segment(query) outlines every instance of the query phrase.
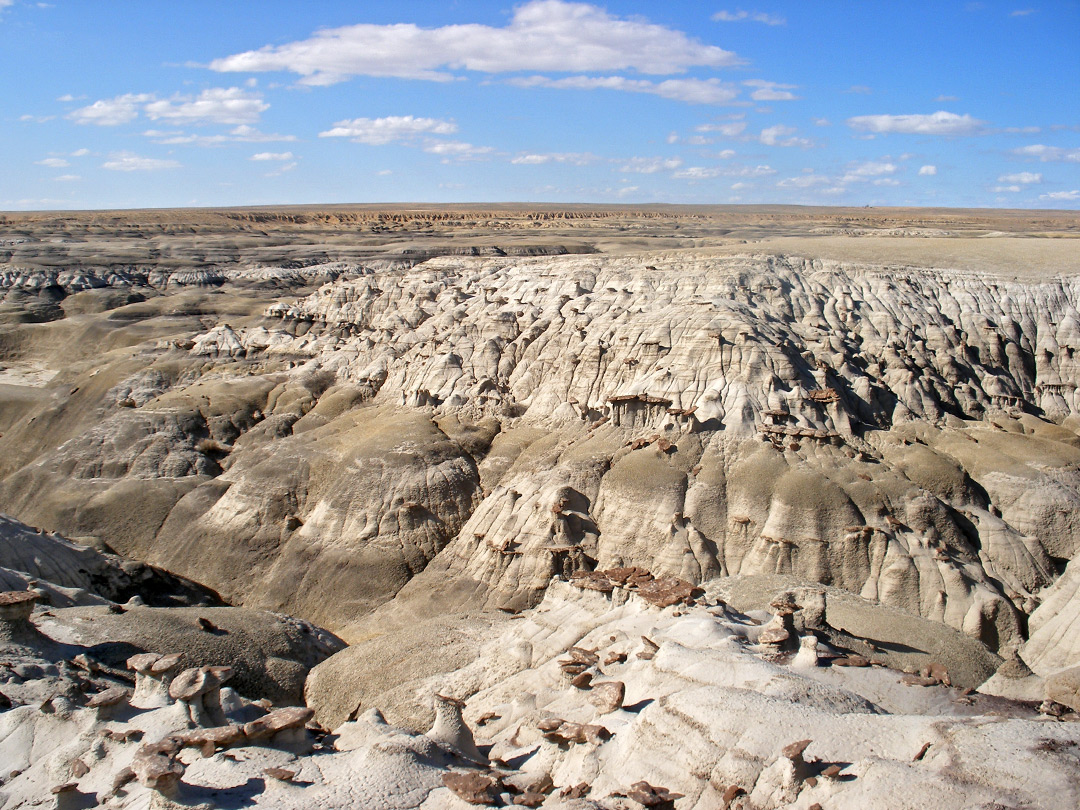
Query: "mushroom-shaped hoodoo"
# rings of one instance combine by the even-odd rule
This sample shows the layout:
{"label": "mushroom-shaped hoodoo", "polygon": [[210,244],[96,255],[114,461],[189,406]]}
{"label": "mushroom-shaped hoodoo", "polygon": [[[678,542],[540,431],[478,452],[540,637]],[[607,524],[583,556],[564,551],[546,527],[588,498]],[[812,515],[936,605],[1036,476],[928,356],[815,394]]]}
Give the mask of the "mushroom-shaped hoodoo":
{"label": "mushroom-shaped hoodoo", "polygon": [[185,670],[174,678],[168,689],[169,696],[183,703],[187,710],[189,720],[198,726],[209,727],[226,725],[228,721],[221,707],[220,692],[221,686],[233,676],[235,670],[226,666],[205,666]]}

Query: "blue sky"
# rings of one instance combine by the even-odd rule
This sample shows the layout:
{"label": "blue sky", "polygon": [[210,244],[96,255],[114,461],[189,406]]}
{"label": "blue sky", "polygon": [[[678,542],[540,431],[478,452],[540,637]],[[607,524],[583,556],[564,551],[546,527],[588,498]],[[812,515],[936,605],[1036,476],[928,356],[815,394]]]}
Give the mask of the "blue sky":
{"label": "blue sky", "polygon": [[1080,209],[1080,1],[996,2],[774,2],[758,3],[528,0],[249,2],[86,0],[0,0],[1,209],[209,206],[303,203],[505,201],[633,203],[771,203]]}

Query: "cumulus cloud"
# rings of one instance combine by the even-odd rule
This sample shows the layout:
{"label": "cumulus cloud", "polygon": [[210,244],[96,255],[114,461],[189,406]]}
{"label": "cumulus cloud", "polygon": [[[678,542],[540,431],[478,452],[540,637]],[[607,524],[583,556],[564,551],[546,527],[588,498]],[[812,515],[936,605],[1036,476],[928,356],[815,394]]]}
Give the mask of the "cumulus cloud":
{"label": "cumulus cloud", "polygon": [[424,135],[448,135],[457,132],[457,125],[451,121],[407,115],[376,118],[358,118],[336,122],[330,130],[319,133],[319,137],[346,137],[355,142],[371,145],[383,145],[394,142],[411,140]]}
{"label": "cumulus cloud", "polygon": [[1003,175],[998,178],[998,183],[1019,184],[1028,184],[1041,183],[1043,178],[1041,173],[1022,172],[1019,173]]}
{"label": "cumulus cloud", "polygon": [[1080,190],[1073,190],[1069,191],[1065,191],[1051,192],[1046,194],[1040,195],[1039,199],[1057,201],[1069,201],[1080,200]]}
{"label": "cumulus cloud", "polygon": [[917,173],[921,176],[935,176],[937,173],[937,167],[934,165],[922,165]]}
{"label": "cumulus cloud", "polygon": [[991,187],[991,192],[998,193],[1003,193],[1008,192],[1013,193],[1022,191],[1020,185],[1010,185],[1008,186],[999,186]]}
{"label": "cumulus cloud", "polygon": [[751,21],[761,23],[772,26],[777,26],[786,24],[786,19],[782,17],[762,12],[748,12],[744,10],[730,11],[722,10],[712,15],[711,19],[720,22],[738,22]]}
{"label": "cumulus cloud", "polygon": [[98,100],[92,104],[72,111],[67,117],[77,123],[115,126],[131,122],[141,113],[153,120],[164,120],[175,125],[222,124],[250,125],[258,120],[261,113],[270,106],[257,94],[235,87],[231,88],[208,88],[196,96],[176,95],[169,99],[159,99],[153,94],[126,94],[109,99]]}
{"label": "cumulus cloud", "polygon": [[678,158],[640,157],[632,157],[620,167],[618,171],[628,173],[651,174],[678,169],[682,164],[682,160]]}
{"label": "cumulus cloud", "polygon": [[291,151],[290,151],[280,153],[264,152],[257,153],[248,158],[253,161],[290,161],[295,157]]}
{"label": "cumulus cloud", "polygon": [[129,152],[122,152],[111,155],[109,160],[102,164],[103,168],[111,170],[128,172],[137,171],[147,171],[177,168],[181,166],[179,162],[169,159],[159,159],[139,156]]}
{"label": "cumulus cloud", "polygon": [[783,179],[777,182],[776,186],[780,188],[793,188],[806,189],[824,185],[830,185],[832,182],[829,177],[808,172],[797,176]]}
{"label": "cumulus cloud", "polygon": [[680,179],[689,179],[694,180],[714,178],[720,176],[723,172],[721,167],[705,167],[693,166],[676,172],[673,176]]}
{"label": "cumulus cloud", "polygon": [[81,148],[72,152],[71,155],[73,157],[80,157],[88,155],[90,152],[90,150],[86,148]]}
{"label": "cumulus cloud", "polygon": [[60,158],[46,158],[35,162],[36,164],[52,168],[64,168],[70,166],[70,164],[67,160]]}
{"label": "cumulus cloud", "polygon": [[144,131],[143,135],[162,145],[193,145],[203,147],[213,147],[228,143],[241,142],[259,143],[264,142],[293,142],[297,140],[296,136],[270,133],[264,133],[248,125],[241,125],[231,129],[228,134],[200,135],[187,133],[182,130],[160,130],[152,129]]}
{"label": "cumulus cloud", "polygon": [[737,137],[743,133],[747,125],[745,121],[738,120],[727,123],[720,123],[716,124],[712,123],[704,124],[695,127],[695,131],[700,132],[715,132],[726,137]]}
{"label": "cumulus cloud", "polygon": [[931,114],[893,115],[872,115],[851,117],[846,122],[854,130],[881,134],[896,133],[926,135],[967,136],[979,134],[984,131],[985,122],[976,119],[969,115],[959,115],[942,110]]}
{"label": "cumulus cloud", "polygon": [[813,145],[811,141],[807,139],[798,137],[786,137],[792,135],[797,131],[795,128],[782,125],[776,125],[762,130],[758,138],[761,143],[770,146],[793,147],[809,147]]}
{"label": "cumulus cloud", "polygon": [[510,163],[516,165],[541,165],[549,163],[565,163],[580,166],[586,165],[601,160],[598,156],[588,153],[528,153],[518,155],[511,159]]}
{"label": "cumulus cloud", "polygon": [[795,100],[800,98],[789,91],[796,89],[797,85],[783,84],[762,80],[748,80],[741,83],[745,86],[757,88],[751,94],[751,99],[758,101],[774,101]]}
{"label": "cumulus cloud", "polygon": [[204,90],[196,97],[177,95],[167,100],[155,100],[146,104],[144,111],[151,120],[165,120],[176,125],[209,124],[224,124],[241,125],[254,123],[269,106],[259,95],[237,87],[227,88],[212,88]]}
{"label": "cumulus cloud", "polygon": [[604,89],[651,94],[674,100],[698,104],[726,104],[736,99],[738,92],[732,85],[716,79],[671,79],[658,82],[615,76],[600,77],[574,76],[557,79],[544,76],[531,76],[511,79],[507,82],[519,87],[538,87],[564,89]]}
{"label": "cumulus cloud", "polygon": [[110,99],[99,100],[90,105],[72,111],[67,117],[79,124],[92,124],[102,126],[114,126],[130,122],[138,116],[141,106],[155,99],[152,94],[126,94]]}
{"label": "cumulus cloud", "polygon": [[843,183],[868,181],[872,180],[879,185],[893,185],[896,181],[883,182],[882,178],[895,172],[899,169],[895,164],[887,162],[879,162],[871,161],[852,165],[841,179]]}
{"label": "cumulus cloud", "polygon": [[475,159],[481,156],[491,154],[494,150],[491,146],[476,146],[470,143],[458,141],[446,141],[428,140],[422,148],[425,152],[459,160]]}
{"label": "cumulus cloud", "polygon": [[721,176],[738,177],[760,177],[775,174],[776,170],[768,165],[758,165],[756,166],[693,167],[688,167],[674,173],[672,177],[691,180],[712,178]]}
{"label": "cumulus cloud", "polygon": [[517,7],[505,28],[478,24],[451,25],[428,29],[411,24],[378,25],[362,24],[319,31],[307,39],[233,55],[210,62],[211,70],[242,72],[286,71],[300,75],[305,84],[326,85],[361,75],[446,81],[462,70],[493,74],[520,71],[591,72],[629,70],[656,75],[679,73],[691,67],[723,67],[741,63],[734,53],[700,42],[682,32],[637,18],[617,18],[598,6],[554,0],[532,0]]}
{"label": "cumulus cloud", "polygon": [[1036,158],[1043,162],[1052,161],[1080,162],[1080,148],[1067,149],[1040,144],[1036,144],[1014,149],[1012,153],[1025,157]]}

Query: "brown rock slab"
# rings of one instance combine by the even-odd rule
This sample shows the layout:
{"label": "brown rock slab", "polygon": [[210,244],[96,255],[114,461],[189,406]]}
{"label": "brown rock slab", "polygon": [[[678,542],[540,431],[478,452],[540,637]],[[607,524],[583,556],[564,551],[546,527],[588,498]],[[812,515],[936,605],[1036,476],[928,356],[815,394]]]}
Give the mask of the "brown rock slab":
{"label": "brown rock slab", "polygon": [[496,781],[489,777],[476,772],[463,773],[459,772],[452,772],[443,775],[442,780],[444,785],[450,789],[454,794],[469,804],[480,805],[494,805],[495,797],[492,791],[497,785]]}
{"label": "brown rock slab", "polygon": [[107,707],[114,706],[130,698],[130,691],[122,687],[114,687],[91,696],[86,705],[91,708]]}
{"label": "brown rock slab", "polygon": [[606,681],[598,683],[593,683],[588,695],[589,702],[597,708],[602,715],[616,710],[622,707],[625,697],[625,684],[620,681]]}
{"label": "brown rock slab", "polygon": [[678,604],[690,604],[696,596],[702,593],[700,588],[684,580],[671,576],[666,576],[638,585],[637,592],[644,600],[657,607],[664,608]]}
{"label": "brown rock slab", "polygon": [[296,772],[288,769],[277,767],[271,767],[263,770],[263,773],[273,779],[283,782],[291,782],[296,775]]}
{"label": "brown rock slab", "polygon": [[784,747],[781,752],[784,757],[793,761],[797,761],[802,759],[802,754],[812,742],[811,738],[806,740],[797,741],[789,744]]}
{"label": "brown rock slab", "polygon": [[564,787],[558,795],[562,798],[576,799],[586,797],[591,790],[591,786],[587,783],[583,782],[576,785]]}
{"label": "brown rock slab", "polygon": [[304,727],[314,714],[312,709],[305,707],[285,707],[271,712],[263,717],[243,725],[243,733],[250,739],[258,739],[271,736],[287,729]]}
{"label": "brown rock slab", "polygon": [[590,672],[586,671],[577,675],[571,680],[571,684],[577,689],[586,690],[590,688],[590,684],[594,674]]}
{"label": "brown rock slab", "polygon": [[652,785],[645,781],[640,781],[633,784],[629,791],[625,794],[627,798],[631,799],[646,807],[658,807],[668,805],[677,799],[682,798],[684,794],[672,792],[666,788]]}

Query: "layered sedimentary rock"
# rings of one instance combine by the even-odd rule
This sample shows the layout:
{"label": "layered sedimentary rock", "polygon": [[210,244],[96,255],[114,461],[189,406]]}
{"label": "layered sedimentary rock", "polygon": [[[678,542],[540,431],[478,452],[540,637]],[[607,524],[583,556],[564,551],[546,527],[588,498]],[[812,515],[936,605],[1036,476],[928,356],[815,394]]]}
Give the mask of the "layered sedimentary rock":
{"label": "layered sedimentary rock", "polygon": [[[54,795],[59,806],[169,807],[194,806],[421,808],[508,806],[617,810],[638,806],[772,810],[790,806],[856,808],[888,801],[895,808],[964,808],[1008,801],[1017,806],[1072,807],[1080,796],[1073,760],[1077,724],[1041,716],[1032,706],[976,694],[950,684],[958,672],[931,658],[908,674],[894,668],[903,651],[857,653],[842,644],[854,642],[829,624],[861,608],[833,605],[834,593],[800,586],[772,594],[769,610],[734,611],[717,599],[723,580],[699,588],[653,579],[644,570],[615,569],[570,583],[554,582],[541,603],[487,642],[476,661],[416,684],[435,718],[421,730],[393,726],[377,708],[357,709],[336,720],[316,677],[308,691],[314,707],[279,707],[235,693],[233,666],[185,666],[154,651],[130,657],[126,667],[94,667],[82,647],[79,669],[50,657],[42,615],[0,616],[0,626],[19,620],[44,641],[18,649],[18,666],[0,677],[8,704],[0,714],[0,754],[7,765],[0,806],[15,809]],[[927,634],[894,627],[916,646],[946,629],[929,621]],[[800,653],[786,652],[779,625],[803,635]],[[952,648],[950,667],[963,656]]]}
{"label": "layered sedimentary rock", "polygon": [[[1080,649],[1069,642],[1078,614],[1080,270],[1070,240],[1075,218],[1045,214],[985,221],[982,212],[913,213],[653,212],[341,212],[240,211],[131,217],[128,233],[96,217],[32,215],[0,255],[0,509],[32,526],[0,520],[0,581],[17,592],[3,603],[2,640],[13,667],[0,668],[0,754],[19,758],[0,800],[13,807],[50,789],[60,807],[107,800],[120,805],[230,804],[440,807],[479,804],[560,807],[856,807],[891,796],[912,806],[1075,804],[1073,724]],[[147,608],[214,598],[245,607]]]}
{"label": "layered sedimentary rock", "polygon": [[[56,514],[69,533],[107,533],[121,550],[208,583],[235,601],[293,611],[339,627],[383,602],[437,557],[438,563],[413,590],[440,589],[448,578],[485,605],[516,609],[536,603],[551,577],[601,565],[640,565],[696,581],[727,574],[782,573],[832,584],[961,628],[999,650],[1023,643],[1025,617],[1080,543],[1076,512],[1080,441],[1073,432],[1077,283],[1070,278],[1020,283],[978,273],[866,266],[766,255],[674,253],[625,257],[437,258],[410,269],[359,272],[328,283],[304,300],[270,306],[262,323],[224,324],[161,347],[155,365],[118,381],[107,393],[119,406],[97,424],[7,478],[5,497],[19,514],[37,519]],[[127,502],[137,492],[151,492],[149,519],[126,527]],[[333,605],[315,596],[329,586],[342,595]]]}

